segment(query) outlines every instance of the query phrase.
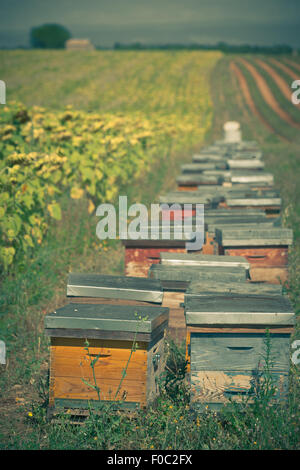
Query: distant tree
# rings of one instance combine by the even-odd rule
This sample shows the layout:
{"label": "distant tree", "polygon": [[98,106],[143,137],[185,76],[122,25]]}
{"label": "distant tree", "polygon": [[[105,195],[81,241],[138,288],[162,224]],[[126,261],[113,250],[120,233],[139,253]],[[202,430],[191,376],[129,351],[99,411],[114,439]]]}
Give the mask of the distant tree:
{"label": "distant tree", "polygon": [[37,27],[32,28],[30,32],[30,41],[33,48],[46,48],[59,49],[64,48],[66,40],[68,40],[71,36],[70,32],[64,27],[60,25],[56,24],[44,24],[44,25]]}

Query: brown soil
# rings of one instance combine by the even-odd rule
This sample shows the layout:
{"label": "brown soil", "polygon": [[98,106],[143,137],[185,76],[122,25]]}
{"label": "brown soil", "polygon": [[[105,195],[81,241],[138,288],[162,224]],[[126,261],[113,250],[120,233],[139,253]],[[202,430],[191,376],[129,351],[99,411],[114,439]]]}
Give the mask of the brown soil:
{"label": "brown soil", "polygon": [[[288,75],[293,79],[300,79],[300,75],[298,74],[281,62],[280,61],[273,58],[270,58],[269,60],[278,67],[280,68]],[[297,64],[292,64],[295,66],[297,66]],[[299,69],[300,71],[300,67],[299,65]]]}
{"label": "brown soil", "polygon": [[242,62],[251,74],[255,81],[257,86],[261,93],[265,101],[276,114],[282,119],[295,128],[300,129],[300,123],[295,122],[287,112],[282,109],[279,105],[265,80],[256,69],[255,67],[244,59],[240,58],[240,62]]}
{"label": "brown soil", "polygon": [[252,97],[246,80],[244,76],[238,66],[233,62],[230,63],[230,68],[237,78],[242,92],[246,102],[250,109],[253,114],[257,116],[262,123],[273,133],[275,133],[275,131],[270,125],[264,118],[261,114],[256,107]]}
{"label": "brown soil", "polygon": [[[281,91],[283,95],[287,98],[288,101],[291,102],[291,98],[292,90],[289,83],[288,85],[285,80],[271,67],[266,63],[259,59],[256,59],[256,62],[270,75]],[[299,108],[299,105],[295,105],[298,106]],[[281,66],[280,62],[279,63]]]}
{"label": "brown soil", "polygon": [[[291,60],[287,59],[285,59],[285,62],[292,66],[293,67],[298,70],[300,70],[300,64],[297,63]],[[296,77],[299,78],[299,75]]]}

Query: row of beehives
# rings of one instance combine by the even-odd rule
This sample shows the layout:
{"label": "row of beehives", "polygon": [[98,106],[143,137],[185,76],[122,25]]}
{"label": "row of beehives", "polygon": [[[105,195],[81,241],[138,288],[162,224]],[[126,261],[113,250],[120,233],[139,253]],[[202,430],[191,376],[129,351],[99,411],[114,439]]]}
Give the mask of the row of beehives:
{"label": "row of beehives", "polygon": [[[205,207],[205,243],[199,252],[186,252],[186,241],[172,236],[168,239],[125,240],[125,276],[110,276],[94,274],[69,274],[67,293],[70,303],[46,317],[46,332],[51,336],[50,408],[84,409],[91,399],[95,405],[107,400],[117,401],[122,397],[126,407],[145,406],[158,394],[158,378],[164,367],[164,338],[166,330],[176,341],[185,340],[189,382],[191,386],[191,404],[194,409],[207,405],[216,410],[229,399],[240,400],[258,390],[262,380],[265,364],[265,352],[266,328],[270,333],[272,352],[272,374],[280,397],[284,397],[287,389],[290,358],[289,343],[295,319],[289,300],[282,290],[282,283],[287,280],[288,247],[292,244],[292,232],[281,227],[280,217],[281,201],[278,192],[273,189],[273,176],[264,172],[261,152],[254,143],[227,144],[223,142],[217,142],[193,158],[196,163],[183,166],[181,176],[177,179],[178,190],[160,197],[160,202],[178,205],[203,203]],[[184,217],[182,211],[175,212],[173,217]],[[138,341],[138,348],[132,352],[133,341]],[[84,349],[86,338],[90,347]]]}

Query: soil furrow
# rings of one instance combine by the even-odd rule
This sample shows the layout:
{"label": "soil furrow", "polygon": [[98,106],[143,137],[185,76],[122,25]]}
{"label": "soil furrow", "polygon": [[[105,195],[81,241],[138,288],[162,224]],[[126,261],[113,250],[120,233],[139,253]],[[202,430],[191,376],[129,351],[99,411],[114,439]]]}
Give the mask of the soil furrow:
{"label": "soil furrow", "polygon": [[300,129],[300,123],[294,121],[288,113],[280,107],[278,103],[265,80],[260,74],[254,66],[244,59],[240,58],[240,62],[244,64],[244,65],[248,70],[254,79],[258,88],[259,89],[264,100],[269,107],[282,119],[289,124],[295,128]]}
{"label": "soil furrow", "polygon": [[[243,74],[237,65],[233,62],[230,63],[230,68],[233,72],[237,78],[242,92],[246,102],[250,109],[253,114],[257,116],[262,123],[273,133],[276,133],[274,129],[272,127],[265,119],[258,110],[255,105],[254,101],[252,97],[246,80]],[[279,136],[281,138],[285,140],[283,137]]]}

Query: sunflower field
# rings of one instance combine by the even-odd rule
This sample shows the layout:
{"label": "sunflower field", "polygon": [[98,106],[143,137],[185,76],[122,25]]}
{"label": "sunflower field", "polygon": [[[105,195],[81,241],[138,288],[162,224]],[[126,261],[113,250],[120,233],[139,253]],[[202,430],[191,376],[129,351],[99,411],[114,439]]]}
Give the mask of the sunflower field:
{"label": "sunflower field", "polygon": [[[150,170],[154,163],[172,153],[190,149],[202,143],[205,134],[211,125],[212,113],[209,85],[209,74],[221,54],[214,52],[130,52],[94,51],[83,55],[65,51],[15,51],[7,52],[2,51],[0,72],[7,85],[7,104],[0,107],[0,269],[6,273],[17,255],[22,256],[41,243],[52,219],[61,220],[60,196],[69,193],[70,200],[88,198],[88,213],[93,214],[98,203],[115,201],[120,189]],[[24,60],[21,78],[16,65]],[[54,69],[57,80],[51,80]],[[79,69],[84,76],[75,76]]]}

